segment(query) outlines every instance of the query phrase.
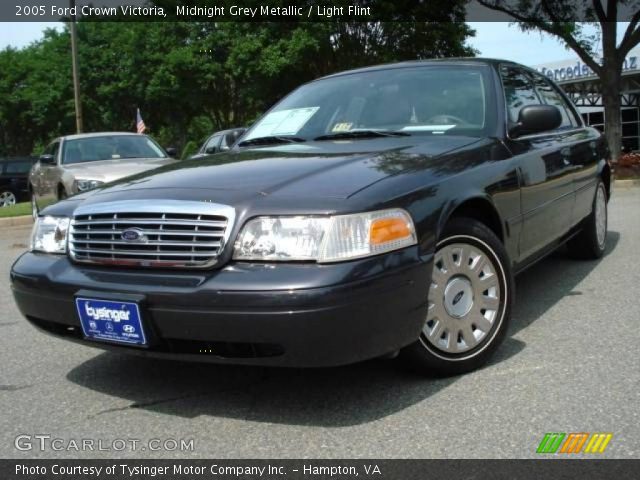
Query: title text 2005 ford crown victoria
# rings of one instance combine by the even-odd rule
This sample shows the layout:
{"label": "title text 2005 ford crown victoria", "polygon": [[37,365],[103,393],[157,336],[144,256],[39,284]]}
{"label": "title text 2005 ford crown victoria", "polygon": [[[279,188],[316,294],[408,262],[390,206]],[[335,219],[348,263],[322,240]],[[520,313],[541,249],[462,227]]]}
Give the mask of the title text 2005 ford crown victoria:
{"label": "title text 2005 ford crown victoria", "polygon": [[165,167],[71,197],[41,211],[29,250],[14,263],[11,276],[15,300],[26,318],[41,329],[69,339],[116,350],[190,359],[251,364],[299,366],[337,365],[396,353],[424,372],[452,374],[468,371],[483,364],[505,336],[514,299],[514,275],[567,240],[574,256],[599,258],[605,249],[610,176],[606,147],[600,133],[584,125],[576,110],[552,82],[532,70],[506,61],[461,59],[385,65],[333,75],[301,86],[264,115],[230,152]]}

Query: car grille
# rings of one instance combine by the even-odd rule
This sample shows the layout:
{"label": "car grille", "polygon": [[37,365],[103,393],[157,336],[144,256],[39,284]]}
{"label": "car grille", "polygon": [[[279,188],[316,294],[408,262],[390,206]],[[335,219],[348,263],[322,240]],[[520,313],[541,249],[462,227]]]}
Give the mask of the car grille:
{"label": "car grille", "polygon": [[215,265],[228,239],[235,215],[234,209],[228,206],[204,202],[153,200],[112,202],[85,206],[77,208],[71,223],[69,238],[69,254],[74,261],[83,263],[160,268],[203,268]]}

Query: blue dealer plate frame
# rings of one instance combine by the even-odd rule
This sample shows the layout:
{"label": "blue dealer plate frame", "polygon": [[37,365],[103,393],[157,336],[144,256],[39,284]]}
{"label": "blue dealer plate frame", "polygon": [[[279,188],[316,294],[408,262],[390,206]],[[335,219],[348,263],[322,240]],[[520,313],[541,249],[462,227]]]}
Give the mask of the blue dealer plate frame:
{"label": "blue dealer plate frame", "polygon": [[140,308],[137,302],[108,300],[82,297],[75,297],[76,307],[85,338],[119,344],[146,346],[147,342],[140,312]]}

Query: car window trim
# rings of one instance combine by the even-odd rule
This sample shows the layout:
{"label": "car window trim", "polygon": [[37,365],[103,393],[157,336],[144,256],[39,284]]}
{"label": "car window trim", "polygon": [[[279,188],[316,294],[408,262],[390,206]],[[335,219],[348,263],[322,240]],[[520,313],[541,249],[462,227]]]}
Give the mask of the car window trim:
{"label": "car window trim", "polygon": [[585,124],[581,114],[580,114],[575,105],[562,89],[547,77],[535,71],[536,74],[545,79],[554,91],[556,91],[565,104],[565,106],[571,113],[578,126],[584,128]]}
{"label": "car window trim", "polygon": [[[509,115],[508,106],[503,79],[500,70],[504,66],[514,68],[522,71],[527,74],[528,70],[517,65],[509,63],[499,63],[497,67],[497,75],[500,82],[501,89],[501,93],[504,103],[504,112],[505,116],[504,120],[505,134],[505,138],[511,141],[527,140],[569,133],[576,133],[579,131],[584,130],[585,126],[583,122],[577,127],[570,129],[556,129],[538,133],[519,136],[515,138],[511,137],[509,133]],[[541,102],[540,104],[543,105],[534,83],[532,82],[536,95]],[[553,82],[549,83],[553,86]],[[560,92],[561,96],[564,92]],[[580,118],[582,120],[581,115]]]}
{"label": "car window trim", "polygon": [[[546,77],[542,75],[537,72],[528,72],[533,81],[534,87],[538,92],[538,88],[536,84],[536,78],[540,79],[543,82],[555,92],[558,96],[564,108],[572,128],[580,127],[580,124],[575,113],[570,107],[570,102],[563,96],[561,91]],[[539,91],[538,94],[542,101],[543,97],[542,94]],[[550,105],[545,102],[544,105]]]}

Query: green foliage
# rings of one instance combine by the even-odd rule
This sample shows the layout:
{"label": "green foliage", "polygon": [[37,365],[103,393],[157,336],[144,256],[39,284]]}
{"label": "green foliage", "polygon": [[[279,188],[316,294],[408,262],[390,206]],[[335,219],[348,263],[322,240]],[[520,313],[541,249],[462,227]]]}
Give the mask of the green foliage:
{"label": "green foliage", "polygon": [[20,216],[31,215],[31,202],[24,202],[22,203],[18,203],[14,205],[6,207],[0,208],[0,218],[4,218]]}
{"label": "green foliage", "polygon": [[[185,155],[214,131],[249,124],[284,95],[299,85],[322,75],[371,64],[422,58],[472,55],[476,53],[464,43],[474,33],[464,22],[463,0],[435,0],[428,5],[437,17],[433,22],[307,22],[278,23],[190,22],[78,22],[78,35],[81,93],[85,131],[135,130],[135,108],[140,108],[148,132],[163,145],[175,147]],[[37,153],[53,137],[75,132],[75,122],[71,73],[70,40],[68,31],[48,30],[43,39],[20,50],[8,48],[0,52],[0,149],[2,155]],[[385,2],[388,8],[402,11],[410,1]],[[446,18],[460,22],[440,22]],[[433,9],[433,3],[442,5]]]}
{"label": "green foliage", "polygon": [[200,144],[193,141],[188,141],[187,143],[182,150],[182,151],[179,157],[182,160],[186,160],[189,156],[193,155],[197,151]]}

